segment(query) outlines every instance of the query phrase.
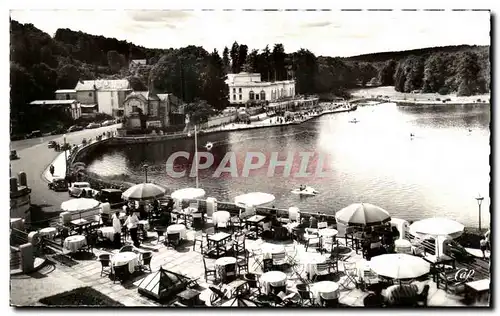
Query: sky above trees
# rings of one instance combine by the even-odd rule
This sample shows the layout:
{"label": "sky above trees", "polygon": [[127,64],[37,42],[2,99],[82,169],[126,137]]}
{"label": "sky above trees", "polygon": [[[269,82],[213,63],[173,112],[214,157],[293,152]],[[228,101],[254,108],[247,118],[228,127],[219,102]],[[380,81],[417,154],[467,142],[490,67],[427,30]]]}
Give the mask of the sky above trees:
{"label": "sky above trees", "polygon": [[208,52],[216,48],[220,53],[227,44],[236,41],[247,44],[249,51],[282,42],[288,54],[305,47],[318,56],[350,56],[377,52],[406,50],[427,47],[465,44],[474,45],[490,45],[490,13],[486,11],[429,11],[407,12],[401,11],[383,12],[300,11],[276,12],[234,11],[209,11],[85,10],[13,10],[10,17],[22,23],[31,23],[52,36],[58,28],[69,28],[73,30],[125,40],[149,48],[177,48],[193,45],[203,46]]}

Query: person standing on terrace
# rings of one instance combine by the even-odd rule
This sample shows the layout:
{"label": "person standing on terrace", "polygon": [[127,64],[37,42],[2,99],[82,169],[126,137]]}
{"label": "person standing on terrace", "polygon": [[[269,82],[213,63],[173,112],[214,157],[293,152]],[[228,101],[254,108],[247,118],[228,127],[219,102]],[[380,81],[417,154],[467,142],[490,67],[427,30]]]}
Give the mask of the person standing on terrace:
{"label": "person standing on terrace", "polygon": [[120,213],[118,210],[113,214],[112,219],[112,223],[114,230],[114,238],[115,248],[117,249],[121,247],[121,230],[122,228],[121,223],[119,217]]}
{"label": "person standing on terrace", "polygon": [[140,243],[139,244],[137,232],[138,232],[138,224],[139,220],[137,214],[137,212],[133,212],[126,220],[124,225],[126,225],[130,233],[131,238],[135,247],[139,247]]}

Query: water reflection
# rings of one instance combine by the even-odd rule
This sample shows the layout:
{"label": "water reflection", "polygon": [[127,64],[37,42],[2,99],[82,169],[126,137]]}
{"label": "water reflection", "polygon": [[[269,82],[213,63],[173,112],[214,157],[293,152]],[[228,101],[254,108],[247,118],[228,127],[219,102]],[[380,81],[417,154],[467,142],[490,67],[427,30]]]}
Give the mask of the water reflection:
{"label": "water reflection", "polygon": [[[301,125],[206,135],[200,135],[198,141],[200,151],[207,151],[203,148],[208,141],[214,145],[210,152],[214,155],[215,165],[208,169],[199,171],[200,184],[208,194],[222,200],[232,199],[239,194],[255,191],[269,192],[276,195],[275,205],[282,207],[296,206],[305,210],[332,213],[353,202],[369,202],[385,208],[394,216],[412,220],[433,216],[449,216],[471,226],[477,225],[477,205],[474,197],[479,191],[484,197],[489,195],[489,136],[490,112],[488,106],[454,107],[398,107],[393,104],[362,107],[355,112],[327,115]],[[188,139],[111,149],[106,153],[97,153],[89,167],[91,171],[104,175],[127,173],[140,177],[143,173],[142,165],[147,162],[154,170],[147,176],[167,187],[169,192],[179,188],[195,185],[195,179],[187,177],[176,179],[166,176],[165,163],[170,155],[177,151],[188,151],[194,156],[194,139]],[[263,152],[268,159],[272,152],[279,152],[282,161],[287,153],[314,152],[308,171],[313,171],[320,155],[326,156],[327,177],[312,176],[305,178],[295,177],[301,162],[294,160],[291,177],[283,177],[283,167],[277,167],[275,177],[267,177],[268,161],[257,171],[251,171],[248,178],[240,177],[247,152]],[[217,179],[212,177],[218,165],[228,151],[237,155],[238,177],[232,177],[226,174]],[[303,199],[289,192],[301,184],[308,184],[320,191],[319,196]],[[190,170],[192,161],[178,160],[175,167]],[[488,202],[483,203],[483,222],[489,222]],[[358,124],[349,123],[353,118],[359,120]]]}

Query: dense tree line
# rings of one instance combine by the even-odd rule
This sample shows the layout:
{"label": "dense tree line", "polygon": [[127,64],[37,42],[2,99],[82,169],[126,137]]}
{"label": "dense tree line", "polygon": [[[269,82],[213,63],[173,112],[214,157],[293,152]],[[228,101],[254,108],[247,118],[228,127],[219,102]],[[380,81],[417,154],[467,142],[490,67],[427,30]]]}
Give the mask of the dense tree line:
{"label": "dense tree line", "polygon": [[[227,106],[228,87],[225,83],[226,74],[244,71],[260,73],[263,81],[295,79],[297,94],[312,94],[346,96],[349,88],[367,85],[394,85],[397,91],[410,92],[414,90],[446,93],[455,91],[463,95],[486,92],[490,83],[489,47],[455,46],[425,49],[401,52],[377,53],[346,58],[317,56],[305,48],[295,52],[287,52],[282,44],[251,49],[245,44],[235,42],[221,52],[207,52],[203,47],[191,46],[178,49],[150,49],[115,39],[62,29],[57,30],[53,38],[29,24],[24,25],[11,20],[11,119],[15,129],[22,131],[33,129],[45,121],[35,117],[27,104],[36,99],[52,99],[56,89],[73,89],[79,80],[128,78],[134,90],[151,90],[157,93],[172,93],[188,103],[191,112],[199,103],[205,114],[206,104],[217,110]],[[130,69],[128,65],[132,59],[147,59],[147,64]]]}

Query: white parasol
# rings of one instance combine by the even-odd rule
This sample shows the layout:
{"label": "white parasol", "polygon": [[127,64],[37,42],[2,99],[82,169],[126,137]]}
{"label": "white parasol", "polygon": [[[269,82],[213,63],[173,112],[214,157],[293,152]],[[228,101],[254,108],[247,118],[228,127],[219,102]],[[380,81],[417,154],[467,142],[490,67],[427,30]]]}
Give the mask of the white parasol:
{"label": "white parasol", "polygon": [[238,206],[245,207],[253,207],[258,206],[269,203],[275,200],[275,196],[271,194],[259,192],[252,192],[254,193],[249,193],[245,194],[235,197],[235,202]]}
{"label": "white parasol", "polygon": [[133,186],[125,191],[122,195],[122,198],[126,200],[136,200],[140,201],[149,200],[161,197],[165,195],[165,189],[159,186],[152,183],[142,183]]}
{"label": "white parasol", "polygon": [[201,198],[206,195],[205,194],[205,190],[198,188],[183,188],[185,189],[180,189],[175,191],[171,194],[171,198],[173,199],[180,200],[191,200]]}
{"label": "white parasol", "polygon": [[373,257],[369,263],[371,269],[377,274],[395,279],[410,279],[419,277],[430,272],[430,264],[422,258],[406,254],[385,254]]}
{"label": "white parasol", "polygon": [[61,210],[67,212],[83,212],[95,209],[99,207],[100,203],[100,202],[94,199],[84,198],[80,198],[78,199],[73,199],[66,201],[61,204]]}

